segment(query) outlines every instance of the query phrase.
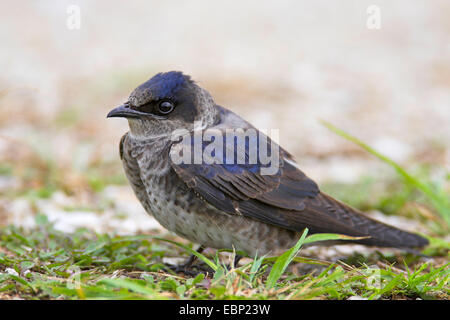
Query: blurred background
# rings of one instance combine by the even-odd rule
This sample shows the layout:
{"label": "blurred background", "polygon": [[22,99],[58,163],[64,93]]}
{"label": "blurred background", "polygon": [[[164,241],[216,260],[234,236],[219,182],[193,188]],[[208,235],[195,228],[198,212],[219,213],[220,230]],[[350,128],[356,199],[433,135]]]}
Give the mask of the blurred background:
{"label": "blurred background", "polygon": [[[415,191],[401,183],[392,169],[357,146],[332,133],[319,122],[321,118],[357,137],[418,175],[423,176],[449,192],[450,140],[450,1],[277,1],[127,1],[7,1],[0,2],[0,225],[33,226],[36,214],[46,214],[59,230],[70,232],[79,227],[87,227],[99,232],[135,233],[158,229],[159,225],[147,216],[134,196],[124,176],[118,153],[119,139],[128,129],[126,120],[105,118],[109,110],[125,101],[134,88],[158,72],[180,70],[190,75],[213,95],[217,103],[234,111],[258,127],[280,129],[280,143],[295,156],[305,173],[315,180],[329,193],[393,224],[420,231],[421,226],[402,218],[434,218]],[[372,4],[379,10],[379,24],[373,28],[374,11],[369,9]],[[381,212],[397,216],[385,216]]]}

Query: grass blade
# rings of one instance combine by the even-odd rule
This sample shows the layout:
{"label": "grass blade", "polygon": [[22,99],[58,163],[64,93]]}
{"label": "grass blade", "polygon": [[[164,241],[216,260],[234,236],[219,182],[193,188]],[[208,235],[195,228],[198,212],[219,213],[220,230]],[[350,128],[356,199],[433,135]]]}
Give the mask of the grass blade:
{"label": "grass blade", "polygon": [[304,244],[318,242],[322,241],[339,240],[357,240],[370,238],[370,236],[364,237],[354,237],[340,234],[324,233],[316,233],[318,234],[313,234],[309,236],[305,239]]}
{"label": "grass blade", "polygon": [[448,227],[450,227],[450,207],[449,200],[444,196],[433,188],[428,184],[423,182],[409,173],[393,160],[377,151],[357,138],[338,128],[326,121],[321,120],[322,124],[330,130],[340,136],[358,145],[368,152],[394,168],[399,175],[402,176],[406,183],[414,186],[427,196],[446,222]]}
{"label": "grass blade", "polygon": [[99,281],[99,283],[108,285],[119,288],[123,288],[134,292],[140,294],[144,295],[152,299],[161,299],[165,297],[159,295],[156,291],[152,289],[147,286],[139,284],[132,280],[123,278],[116,278],[114,279],[103,279]]}
{"label": "grass blade", "polygon": [[[314,234],[306,237],[308,230],[306,227],[301,237],[294,247],[288,250],[277,258],[276,257],[275,263],[267,279],[266,286],[268,288],[272,288],[284,272],[289,264],[294,260],[307,263],[312,261],[306,259],[296,259],[295,257],[298,252],[303,244],[323,241],[334,240],[355,240],[367,238],[368,237],[353,237],[339,234],[323,233]],[[263,261],[269,261],[274,258],[267,258]],[[324,264],[318,261],[313,261],[316,264]]]}
{"label": "grass blade", "polygon": [[265,255],[262,255],[264,256],[258,258],[257,253],[256,254],[252,263],[252,265],[250,271],[249,281],[252,283],[255,276],[265,258]]}
{"label": "grass blade", "polygon": [[276,283],[282,275],[288,266],[300,249],[303,244],[305,239],[308,232],[308,228],[305,228],[304,232],[296,244],[292,248],[288,250],[278,257],[267,279],[266,286],[268,288],[273,288]]}

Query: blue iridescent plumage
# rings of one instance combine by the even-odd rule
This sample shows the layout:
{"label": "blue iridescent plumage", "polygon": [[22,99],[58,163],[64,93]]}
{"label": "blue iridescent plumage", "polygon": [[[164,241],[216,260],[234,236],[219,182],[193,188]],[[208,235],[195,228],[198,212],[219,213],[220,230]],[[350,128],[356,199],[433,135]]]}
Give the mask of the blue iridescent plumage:
{"label": "blue iridescent plumage", "polygon": [[183,86],[185,84],[192,81],[189,76],[185,75],[181,72],[175,71],[170,71],[172,72],[159,73],[138,87],[139,90],[150,92],[153,98],[154,99],[173,98],[176,94]]}
{"label": "blue iridescent plumage", "polygon": [[[198,140],[201,144],[201,148],[195,148],[196,138],[200,138],[192,135],[183,142],[189,145],[191,157],[184,163],[179,164],[186,169],[189,167],[199,175],[209,179],[217,175],[230,174],[243,174],[246,172],[256,174],[260,174],[261,168],[266,168],[274,164],[270,162],[268,163],[261,161],[260,142],[259,136],[253,137],[246,137],[242,144],[236,136],[231,141],[227,139],[225,132],[221,135],[212,137],[211,141],[203,140]],[[215,160],[214,164],[208,164],[203,161],[197,164],[194,159],[203,159],[206,153],[205,149],[209,147],[216,142],[216,138],[222,140],[219,144],[220,148],[211,148],[210,156]],[[250,155],[252,152],[255,156],[255,162]],[[282,163],[278,163],[276,167],[281,167]],[[241,144],[244,150],[238,149]],[[269,150],[269,154],[272,152]]]}

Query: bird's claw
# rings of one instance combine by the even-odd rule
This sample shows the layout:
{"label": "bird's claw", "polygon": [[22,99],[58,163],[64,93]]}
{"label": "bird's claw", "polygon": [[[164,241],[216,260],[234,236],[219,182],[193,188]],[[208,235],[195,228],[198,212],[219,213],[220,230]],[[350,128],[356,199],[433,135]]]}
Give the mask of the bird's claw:
{"label": "bird's claw", "polygon": [[195,265],[191,263],[183,263],[178,265],[166,264],[166,267],[175,273],[180,274],[178,273],[183,273],[184,275],[193,277],[196,276],[201,273],[208,274],[206,273],[211,273],[212,269],[205,265]]}

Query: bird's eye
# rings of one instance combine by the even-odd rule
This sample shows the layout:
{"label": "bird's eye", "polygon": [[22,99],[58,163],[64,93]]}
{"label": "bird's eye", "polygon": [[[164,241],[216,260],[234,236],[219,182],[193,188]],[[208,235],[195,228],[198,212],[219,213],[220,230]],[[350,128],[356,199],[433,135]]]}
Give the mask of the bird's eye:
{"label": "bird's eye", "polygon": [[162,114],[168,114],[173,111],[175,107],[173,103],[169,101],[165,100],[167,101],[161,101],[158,105],[158,111]]}

